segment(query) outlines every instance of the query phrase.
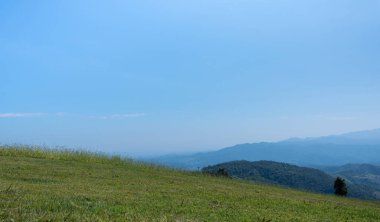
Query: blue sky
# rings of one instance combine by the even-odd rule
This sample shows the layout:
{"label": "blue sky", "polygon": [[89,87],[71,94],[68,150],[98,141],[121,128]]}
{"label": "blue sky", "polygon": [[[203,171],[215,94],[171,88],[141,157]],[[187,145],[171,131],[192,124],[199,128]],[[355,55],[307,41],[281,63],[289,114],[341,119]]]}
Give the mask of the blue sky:
{"label": "blue sky", "polygon": [[195,0],[97,1],[89,0],[41,1],[3,0],[0,4],[0,143],[18,143],[56,145],[106,151],[121,151],[131,155],[149,155],[176,152],[187,152],[216,149],[239,143],[263,141],[275,141],[291,137],[319,136],[380,127],[380,0]]}

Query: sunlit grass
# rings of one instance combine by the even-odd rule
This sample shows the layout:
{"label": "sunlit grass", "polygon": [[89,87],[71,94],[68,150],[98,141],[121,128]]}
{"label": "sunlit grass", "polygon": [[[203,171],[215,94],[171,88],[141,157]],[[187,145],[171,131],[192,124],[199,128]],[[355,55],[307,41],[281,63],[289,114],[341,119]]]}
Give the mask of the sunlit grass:
{"label": "sunlit grass", "polygon": [[101,153],[97,153],[81,150],[75,150],[62,148],[62,149],[57,148],[57,149],[44,148],[33,146],[1,146],[0,153],[1,156],[22,157],[27,157],[54,160],[73,160],[77,161],[86,162],[107,163],[105,162],[116,164],[123,164],[129,160],[122,158],[119,156],[107,156]]}
{"label": "sunlit grass", "polygon": [[0,220],[9,221],[120,221],[380,221],[380,202],[370,202],[324,195],[314,194],[276,187],[222,178],[211,177],[200,173],[178,171],[140,163],[118,157],[112,157],[80,151],[39,149],[35,147],[0,147]]}

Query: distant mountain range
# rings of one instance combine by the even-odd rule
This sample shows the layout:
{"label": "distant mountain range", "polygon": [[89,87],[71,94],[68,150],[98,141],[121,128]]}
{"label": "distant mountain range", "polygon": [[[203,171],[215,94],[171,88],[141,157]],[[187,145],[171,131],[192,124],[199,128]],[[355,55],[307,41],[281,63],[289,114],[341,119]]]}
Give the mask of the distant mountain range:
{"label": "distant mountain range", "polygon": [[347,145],[380,145],[380,128],[378,129],[370,130],[354,132],[338,135],[327,136],[323,137],[309,138],[292,138],[282,142],[306,143],[320,144],[324,144]]}
{"label": "distant mountain range", "polygon": [[267,160],[290,163],[305,166],[337,166],[352,163],[360,164],[365,163],[380,165],[380,128],[374,130],[362,131],[338,135],[314,138],[309,138],[301,139],[295,138],[275,143],[262,143],[242,144],[226,148],[216,151],[192,154],[190,155],[169,155],[156,158],[149,160],[152,162],[172,167],[192,170],[196,170],[210,165],[214,165],[220,163],[238,160],[245,160],[250,161]]}
{"label": "distant mountain range", "polygon": [[[301,167],[289,164],[270,161],[258,161],[254,162],[246,161],[233,161],[231,162],[223,163],[203,168],[202,171],[213,174],[217,174],[218,170],[222,169],[232,177],[235,178],[277,185],[318,193],[334,194],[333,186],[335,177],[320,170],[306,167]],[[348,196],[350,197],[366,199],[376,199],[379,188],[377,189],[354,183],[348,180],[347,182],[348,188]]]}

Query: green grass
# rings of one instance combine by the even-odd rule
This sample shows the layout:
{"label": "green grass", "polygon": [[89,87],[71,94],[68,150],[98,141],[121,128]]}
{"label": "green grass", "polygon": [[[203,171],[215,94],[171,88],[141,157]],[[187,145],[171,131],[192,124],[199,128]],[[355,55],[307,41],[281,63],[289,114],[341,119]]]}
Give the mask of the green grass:
{"label": "green grass", "polygon": [[300,192],[294,190],[221,178],[212,177],[198,173],[184,172],[172,170],[161,167],[145,165],[115,157],[110,158],[99,155],[82,152],[56,151],[15,147],[0,147],[0,221],[380,221],[380,203]]}

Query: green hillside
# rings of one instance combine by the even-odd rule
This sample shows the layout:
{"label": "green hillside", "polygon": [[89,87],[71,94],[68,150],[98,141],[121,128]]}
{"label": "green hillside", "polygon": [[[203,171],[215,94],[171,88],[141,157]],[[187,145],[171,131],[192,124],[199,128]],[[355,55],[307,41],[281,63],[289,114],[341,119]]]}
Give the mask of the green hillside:
{"label": "green hillside", "polygon": [[0,150],[0,221],[380,221],[380,203],[307,193],[293,190],[204,175],[200,173],[182,172],[123,160],[117,157],[109,158],[102,156],[77,152],[59,152],[3,147]]}
{"label": "green hillside", "polygon": [[[320,170],[307,167],[302,167],[290,164],[271,161],[230,161],[232,162],[223,163],[203,168],[202,171],[213,174],[217,173],[219,169],[223,169],[231,176],[235,178],[243,179],[258,182],[260,182],[288,187],[312,192],[330,194],[334,193],[333,185],[336,178]],[[352,183],[348,180],[348,196],[351,197],[363,199],[377,199],[377,190],[373,188],[362,185]]]}

